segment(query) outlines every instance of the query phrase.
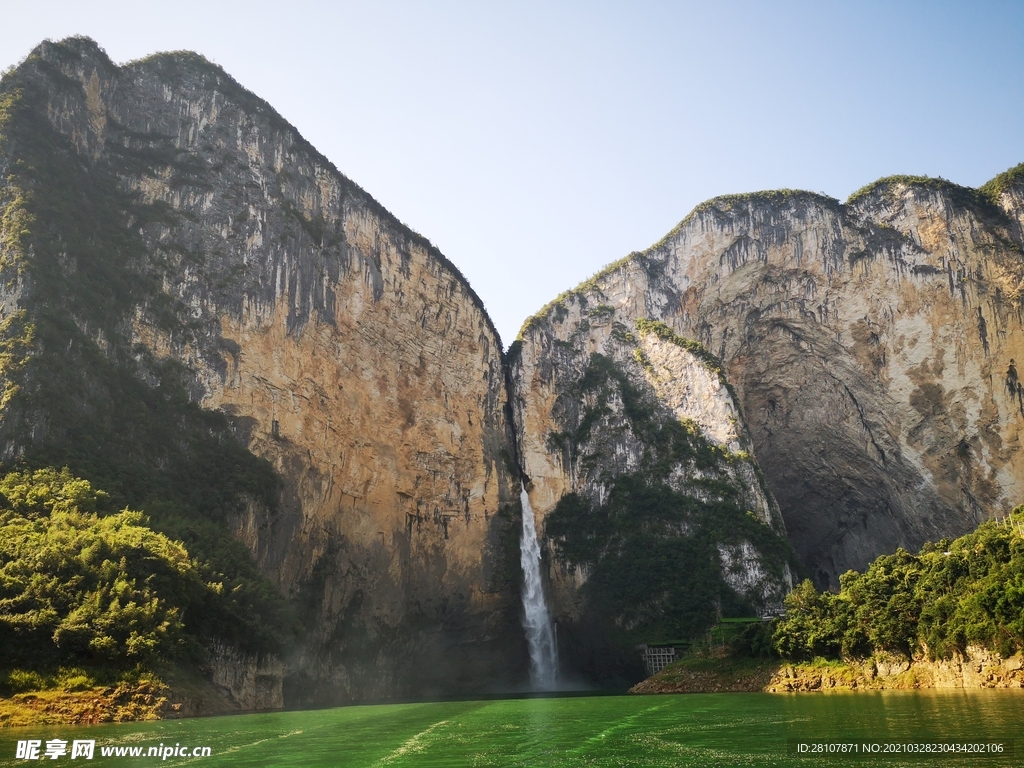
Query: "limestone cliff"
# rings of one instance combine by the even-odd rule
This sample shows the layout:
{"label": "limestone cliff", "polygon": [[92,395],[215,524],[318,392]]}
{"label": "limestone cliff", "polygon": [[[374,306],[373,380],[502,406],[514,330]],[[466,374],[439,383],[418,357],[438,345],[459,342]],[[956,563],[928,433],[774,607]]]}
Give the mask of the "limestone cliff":
{"label": "limestone cliff", "polygon": [[[157,478],[133,498],[131,472],[118,465],[112,482],[124,482],[126,498],[141,502],[174,472],[181,487],[209,471],[208,493],[241,499],[221,517],[293,605],[306,632],[290,662],[293,701],[336,700],[482,689],[522,678],[526,655],[517,619],[516,496],[506,413],[501,341],[470,285],[430,243],[402,225],[361,189],[343,176],[267,105],[195,53],[164,54],[116,67],[91,40],[73,39],[41,45],[3,81],[6,139],[0,167],[7,179],[4,307],[7,394],[0,429],[5,455],[70,463],[87,478],[97,452],[110,451],[119,429],[89,457],[74,452],[73,425],[87,419],[86,440],[97,430],[153,424],[150,433],[123,448],[133,465]],[[210,458],[234,441],[267,461],[280,477],[236,487],[236,478],[263,477],[261,466],[239,456],[235,468],[208,469],[197,447],[214,439]],[[181,382],[183,397],[203,411],[181,406],[164,419],[158,394]],[[66,348],[69,367],[92,371],[56,390],[53,382],[70,375],[44,360]],[[199,425],[184,438],[175,431],[191,418]],[[137,419],[123,414],[138,398]],[[54,414],[54,397],[67,405]]]}
{"label": "limestone cliff", "polygon": [[1024,358],[1022,324],[1024,172],[1020,166],[977,191],[936,179],[895,177],[872,184],[843,204],[821,195],[786,191],[716,198],[700,206],[656,246],[624,259],[554,302],[524,326],[518,380],[526,468],[539,488],[534,508],[545,514],[577,480],[575,465],[545,457],[545,442],[559,430],[561,399],[575,373],[561,374],[566,362],[606,348],[614,328],[632,329],[642,318],[662,322],[682,337],[697,341],[721,359],[726,378],[734,385],[753,448],[796,550],[820,583],[835,583],[838,573],[865,566],[875,555],[972,530],[982,520],[1003,515],[1024,499],[1024,460],[1020,444],[1024,399],[1018,366]]}
{"label": "limestone cliff", "polygon": [[568,671],[610,681],[637,677],[636,643],[694,637],[713,623],[719,612],[747,614],[777,609],[793,581],[781,517],[750,453],[751,446],[731,390],[715,358],[697,344],[677,336],[664,324],[643,320],[626,327],[613,305],[583,300],[558,307],[557,320],[536,322],[510,357],[520,459],[530,483],[529,491],[549,557],[550,585],[563,665]]}
{"label": "limestone cliff", "polygon": [[216,689],[241,711],[252,711],[280,709],[284,707],[283,690],[284,665],[276,658],[261,658],[257,656],[239,653],[235,648],[216,645],[211,649],[211,681]]}

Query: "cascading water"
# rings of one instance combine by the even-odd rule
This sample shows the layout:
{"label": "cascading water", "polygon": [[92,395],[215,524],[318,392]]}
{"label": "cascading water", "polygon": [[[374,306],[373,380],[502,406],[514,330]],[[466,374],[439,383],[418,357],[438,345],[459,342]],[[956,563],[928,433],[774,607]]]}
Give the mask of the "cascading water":
{"label": "cascading water", "polygon": [[531,682],[536,690],[552,690],[557,684],[557,652],[553,626],[543,593],[540,565],[540,549],[536,532],[534,514],[524,485],[521,492],[522,512],[521,565],[524,576],[524,585],[522,596],[524,611],[524,627],[528,643],[531,665]]}

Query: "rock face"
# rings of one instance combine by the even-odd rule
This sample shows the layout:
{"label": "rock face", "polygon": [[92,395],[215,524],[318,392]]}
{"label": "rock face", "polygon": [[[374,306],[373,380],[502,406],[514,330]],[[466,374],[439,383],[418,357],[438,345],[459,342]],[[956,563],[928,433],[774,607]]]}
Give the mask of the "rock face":
{"label": "rock face", "polygon": [[[640,674],[632,643],[692,635],[721,612],[771,611],[793,581],[787,536],[821,584],[888,551],[963,532],[1022,501],[1022,333],[1024,168],[1014,169],[978,192],[927,179],[884,179],[843,204],[819,195],[785,192],[719,198],[701,206],[655,248],[631,256],[556,301],[528,323],[507,357],[480,300],[452,264],[339,172],[273,110],[199,55],[165,53],[118,68],[91,40],[43,43],[0,84],[0,461],[65,466],[157,514],[172,531],[186,509],[191,547],[230,532],[289,602],[304,633],[281,668],[242,636],[222,648],[221,683],[255,706],[277,706],[280,674],[289,704],[500,689],[525,679],[527,655],[519,620],[518,473],[524,470],[543,539],[564,664],[593,678],[622,681]],[[242,572],[255,566],[218,540],[209,556]],[[234,582],[211,566],[213,584]]]}
{"label": "rock face", "polygon": [[[296,604],[308,632],[291,664],[293,701],[327,701],[472,690],[522,679],[526,651],[519,628],[515,553],[518,508],[500,340],[480,301],[457,270],[424,239],[403,226],[306,143],[279,115],[217,68],[194,54],[166,54],[117,68],[90,40],[43,43],[19,68],[9,93],[59,156],[98,189],[133,205],[121,212],[140,255],[124,267],[149,292],[125,300],[124,317],[104,330],[71,313],[91,353],[112,357],[116,350],[134,349],[140,378],[171,360],[177,366],[194,402],[226,415],[249,451],[270,461],[284,484],[271,504],[255,498],[227,521],[266,575]],[[28,251],[21,272],[9,272],[3,309],[8,320],[38,300],[49,279]],[[15,431],[31,418],[13,404],[5,415],[7,455],[17,455],[48,429]],[[95,280],[80,254],[66,248],[67,268]]]}
{"label": "rock face", "polygon": [[811,664],[782,665],[775,671],[768,684],[758,689],[773,692],[812,691],[843,689],[905,689],[934,688],[939,689],[1024,688],[1024,660],[1019,653],[1005,659],[995,652],[969,644],[963,653],[955,652],[950,660],[940,659],[931,661],[925,658],[905,659],[870,658],[860,663],[846,663],[829,668],[821,668]]}
{"label": "rock face", "polygon": [[837,690],[874,690],[1024,688],[1024,660],[1019,653],[1006,658],[992,651],[969,644],[962,653],[955,651],[950,659],[902,658],[879,656],[865,659],[827,662],[786,663],[764,659],[739,661],[722,657],[714,669],[703,668],[695,671],[684,664],[661,672],[632,687],[630,693],[645,694],[739,692],[803,692]]}
{"label": "rock face", "polygon": [[863,567],[877,554],[969,531],[983,520],[1002,515],[1024,499],[1024,459],[1019,446],[1024,404],[1017,361],[1024,360],[1021,301],[1024,260],[1021,253],[1024,175],[1018,167],[978,192],[939,180],[895,177],[867,187],[844,204],[823,196],[788,191],[718,198],[700,206],[655,247],[621,261],[552,304],[524,326],[518,389],[527,404],[523,422],[525,467],[544,478],[534,508],[546,512],[575,480],[572,466],[556,467],[543,457],[545,439],[558,422],[559,368],[574,353],[579,360],[607,342],[599,330],[579,331],[584,319],[598,310],[602,326],[632,328],[642,317],[660,321],[718,355],[736,391],[758,462],[779,505],[791,541],[820,584],[833,584],[846,569]]}
{"label": "rock face", "polygon": [[284,705],[283,693],[284,665],[279,659],[239,653],[235,648],[219,645],[212,647],[210,662],[212,683],[241,711],[256,711],[282,709]]}
{"label": "rock face", "polygon": [[564,670],[615,683],[639,676],[636,643],[692,637],[711,625],[719,612],[747,614],[776,609],[793,581],[781,517],[750,453],[751,446],[732,394],[715,358],[698,345],[679,337],[663,324],[643,321],[625,326],[614,308],[615,296],[604,295],[600,304],[583,297],[558,308],[553,319],[535,322],[510,357],[514,409],[522,466],[530,480],[529,493],[547,546],[551,594]]}

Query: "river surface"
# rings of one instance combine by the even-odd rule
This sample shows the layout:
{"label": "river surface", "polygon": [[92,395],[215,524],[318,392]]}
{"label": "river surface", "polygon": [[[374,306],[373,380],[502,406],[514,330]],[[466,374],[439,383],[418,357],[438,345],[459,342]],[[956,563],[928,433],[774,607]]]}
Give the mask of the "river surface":
{"label": "river surface", "polygon": [[[698,694],[651,696],[596,696],[381,705],[145,723],[27,728],[0,730],[0,766],[146,765],[356,767],[406,766],[447,768],[495,766],[647,766],[663,768],[674,766],[867,765],[1024,766],[1024,752],[993,757],[946,755],[936,759],[879,755],[873,756],[794,757],[790,739],[813,743],[829,740],[933,743],[938,739],[975,743],[1011,740],[1024,728],[1024,691],[877,692],[800,694]],[[97,744],[93,761],[63,755],[53,760],[16,760],[17,740],[68,741],[93,739]],[[102,757],[102,747],[147,748],[160,746],[209,747],[211,756],[203,758]]]}

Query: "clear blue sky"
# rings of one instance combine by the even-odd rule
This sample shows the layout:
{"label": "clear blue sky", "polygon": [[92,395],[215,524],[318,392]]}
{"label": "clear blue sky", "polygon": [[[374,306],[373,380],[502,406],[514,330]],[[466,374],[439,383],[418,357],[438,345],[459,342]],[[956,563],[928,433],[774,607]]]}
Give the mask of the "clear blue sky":
{"label": "clear blue sky", "polygon": [[275,107],[344,172],[411,227],[432,240],[464,272],[485,302],[507,346],[528,314],[609,262],[654,243],[701,201],[720,194],[786,187],[822,192],[840,198],[878,177],[899,173],[939,176],[974,187],[1024,159],[1024,2],[857,1],[669,2],[437,2],[343,1],[225,2],[18,2],[3,2],[0,68],[19,61],[42,39],[84,34],[94,38],[118,63],[161,50],[190,49],[206,55]]}

